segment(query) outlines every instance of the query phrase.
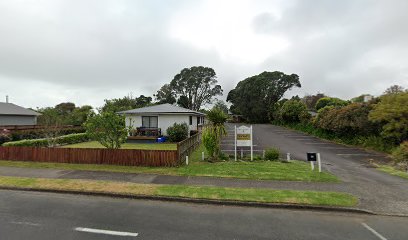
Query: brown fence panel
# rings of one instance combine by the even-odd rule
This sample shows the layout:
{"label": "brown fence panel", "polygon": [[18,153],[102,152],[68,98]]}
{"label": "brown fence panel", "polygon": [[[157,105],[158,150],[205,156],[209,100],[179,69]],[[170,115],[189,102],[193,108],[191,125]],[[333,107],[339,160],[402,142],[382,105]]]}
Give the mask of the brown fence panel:
{"label": "brown fence panel", "polygon": [[201,140],[201,132],[198,133],[182,141],[177,144],[177,149],[179,164],[182,164],[184,161],[185,163],[186,156],[188,156],[196,149],[200,146]]}
{"label": "brown fence panel", "polygon": [[0,160],[24,161],[43,162],[68,163],[87,164],[106,164],[113,165],[136,166],[153,166],[157,167],[161,166],[165,166],[169,167],[178,165],[178,161],[179,159],[177,150],[144,150],[122,149],[102,149],[80,148],[52,148],[30,147],[0,147]]}

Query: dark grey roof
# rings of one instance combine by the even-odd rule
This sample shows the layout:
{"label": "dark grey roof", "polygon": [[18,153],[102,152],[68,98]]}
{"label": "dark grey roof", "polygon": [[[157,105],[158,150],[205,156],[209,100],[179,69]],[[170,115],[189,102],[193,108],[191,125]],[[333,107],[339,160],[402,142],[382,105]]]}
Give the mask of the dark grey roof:
{"label": "dark grey roof", "polygon": [[32,110],[21,107],[11,103],[0,102],[0,115],[20,115],[35,116],[42,115]]}
{"label": "dark grey roof", "polygon": [[155,105],[147,107],[139,108],[131,110],[123,111],[117,113],[122,114],[140,114],[144,113],[155,114],[172,114],[170,113],[179,114],[184,113],[198,115],[205,115],[203,113],[184,108],[176,106],[167,103],[165,104]]}

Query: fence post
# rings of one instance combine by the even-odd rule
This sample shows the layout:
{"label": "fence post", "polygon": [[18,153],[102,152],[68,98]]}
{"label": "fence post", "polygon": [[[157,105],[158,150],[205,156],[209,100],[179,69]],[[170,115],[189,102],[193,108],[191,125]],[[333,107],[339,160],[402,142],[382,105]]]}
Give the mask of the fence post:
{"label": "fence post", "polygon": [[287,153],[287,162],[291,161],[290,160],[290,153]]}
{"label": "fence post", "polygon": [[187,154],[186,159],[186,165],[189,165],[189,156]]}
{"label": "fence post", "polygon": [[205,159],[204,152],[202,152],[202,161],[206,160]]}
{"label": "fence post", "polygon": [[263,159],[265,159],[265,150],[263,150]]}

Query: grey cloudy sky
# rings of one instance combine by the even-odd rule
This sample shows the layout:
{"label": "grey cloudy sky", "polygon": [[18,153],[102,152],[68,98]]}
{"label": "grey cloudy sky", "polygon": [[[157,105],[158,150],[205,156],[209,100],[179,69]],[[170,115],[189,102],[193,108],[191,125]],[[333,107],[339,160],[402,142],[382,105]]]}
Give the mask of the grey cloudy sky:
{"label": "grey cloudy sky", "polygon": [[12,102],[28,107],[52,106],[61,102],[71,101],[79,105],[88,104],[101,107],[105,98],[121,97],[130,93],[134,95],[152,95],[161,85],[170,81],[182,68],[198,65],[214,67],[226,95],[239,81],[264,71],[280,71],[299,74],[303,88],[292,91],[288,95],[320,92],[343,98],[350,98],[363,93],[380,94],[390,85],[398,84],[408,88],[408,0],[345,0],[339,1],[325,0],[230,0],[193,1],[173,0],[148,0],[144,1],[128,0],[39,0],[35,1],[11,0],[0,0],[0,102],[9,94]]}

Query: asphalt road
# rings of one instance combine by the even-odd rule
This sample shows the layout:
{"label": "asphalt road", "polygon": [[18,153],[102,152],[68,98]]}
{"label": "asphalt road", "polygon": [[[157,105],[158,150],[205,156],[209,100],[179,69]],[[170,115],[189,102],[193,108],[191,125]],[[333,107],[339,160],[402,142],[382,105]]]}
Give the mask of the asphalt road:
{"label": "asphalt road", "polygon": [[[15,240],[28,239],[32,240],[99,239],[258,239],[357,239],[361,240],[370,239],[405,239],[408,235],[408,218],[352,214],[338,214],[323,212],[283,210],[273,209],[217,206],[121,199],[62,194],[0,190],[0,240]],[[121,236],[117,234],[127,234],[131,236]]]}
{"label": "asphalt road", "polygon": [[[345,146],[322,140],[312,136],[292,130],[281,127],[268,124],[253,124],[254,144],[259,154],[264,149],[271,147],[278,147],[281,151],[282,157],[286,159],[286,153],[291,153],[291,159],[306,160],[306,152],[317,152],[321,153],[323,169],[332,173],[341,179],[342,184],[321,184],[325,190],[342,191],[351,193],[359,197],[361,207],[378,213],[408,215],[408,181],[404,179],[381,172],[372,167],[369,163],[370,161],[381,162],[386,162],[390,160],[384,155],[379,153],[366,151],[358,148]],[[233,141],[233,130],[234,124],[227,124],[229,136],[223,140],[226,143]],[[223,145],[223,151],[230,152],[233,148],[233,144],[228,145]],[[311,188],[321,189],[318,183],[314,184],[309,184]],[[283,186],[289,188],[291,184],[283,184]]]}

